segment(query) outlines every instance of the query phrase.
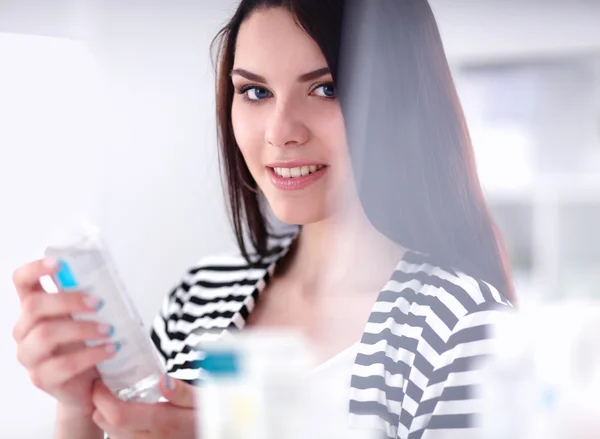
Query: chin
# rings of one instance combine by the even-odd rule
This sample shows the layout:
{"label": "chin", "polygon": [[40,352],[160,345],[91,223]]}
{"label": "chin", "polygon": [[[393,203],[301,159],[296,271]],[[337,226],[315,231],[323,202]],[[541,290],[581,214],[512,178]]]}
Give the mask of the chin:
{"label": "chin", "polygon": [[303,201],[290,199],[291,200],[277,200],[273,202],[269,201],[270,206],[273,213],[277,218],[281,222],[292,225],[305,225],[321,221],[327,216],[325,210],[321,205],[310,200]]}

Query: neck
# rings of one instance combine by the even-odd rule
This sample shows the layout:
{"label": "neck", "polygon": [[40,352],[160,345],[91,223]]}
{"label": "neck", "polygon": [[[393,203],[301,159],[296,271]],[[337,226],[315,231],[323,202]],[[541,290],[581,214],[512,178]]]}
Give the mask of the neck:
{"label": "neck", "polygon": [[289,266],[288,274],[295,277],[311,291],[317,291],[321,289],[340,288],[372,288],[373,284],[382,282],[380,277],[388,278],[402,256],[403,251],[399,246],[377,231],[369,221],[361,206],[355,207],[319,222],[303,226]]}

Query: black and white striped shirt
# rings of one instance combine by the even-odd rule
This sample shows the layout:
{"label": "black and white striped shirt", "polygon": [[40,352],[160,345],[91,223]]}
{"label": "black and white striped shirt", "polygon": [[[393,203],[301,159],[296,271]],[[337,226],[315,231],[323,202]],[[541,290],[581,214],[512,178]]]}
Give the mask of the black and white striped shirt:
{"label": "black and white striped shirt", "polygon": [[[473,438],[478,436],[474,419],[481,405],[472,392],[480,377],[476,361],[490,353],[491,343],[488,329],[501,312],[512,309],[509,301],[491,285],[460,272],[436,265],[430,257],[413,251],[407,251],[379,295],[374,305],[360,342],[352,373],[349,406],[350,424],[358,428],[373,428],[382,430],[388,438],[405,439]],[[152,339],[165,361],[168,374],[191,383],[199,378],[197,344],[209,337],[217,337],[229,331],[242,329],[249,315],[274,272],[276,263],[285,255],[294,238],[290,236],[278,239],[271,255],[251,269],[241,256],[220,256],[204,258],[186,273],[180,283],[165,300],[153,326]]]}

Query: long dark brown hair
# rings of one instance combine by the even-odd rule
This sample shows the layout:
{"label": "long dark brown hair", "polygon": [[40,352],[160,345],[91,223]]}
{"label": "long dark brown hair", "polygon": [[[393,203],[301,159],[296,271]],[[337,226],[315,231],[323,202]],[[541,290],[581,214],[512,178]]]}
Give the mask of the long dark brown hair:
{"label": "long dark brown hair", "polygon": [[240,250],[250,264],[257,260],[250,255],[265,256],[269,251],[267,240],[274,233],[268,221],[264,202],[235,140],[231,117],[234,89],[230,78],[240,24],[254,11],[260,8],[281,7],[288,9],[297,23],[319,46],[327,61],[341,101],[355,175],[362,205],[374,227],[400,245],[431,255],[439,264],[457,269],[492,284],[510,300],[515,301],[504,245],[487,207],[476,170],[473,150],[434,16],[426,0],[242,0],[233,16],[212,42],[216,63],[216,107],[221,166],[230,215]]}

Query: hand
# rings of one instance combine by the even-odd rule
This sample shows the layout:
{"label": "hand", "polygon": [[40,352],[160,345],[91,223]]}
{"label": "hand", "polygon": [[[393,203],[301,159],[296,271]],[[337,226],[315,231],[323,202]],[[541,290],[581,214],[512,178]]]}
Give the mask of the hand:
{"label": "hand", "polygon": [[96,408],[92,418],[95,423],[109,435],[111,439],[196,439],[195,431],[194,387],[183,382],[170,377],[163,377],[160,385],[161,393],[170,402],[161,402],[154,404],[122,401],[114,396],[102,382],[97,381],[93,394],[93,402]]}
{"label": "hand", "polygon": [[87,416],[93,414],[92,395],[93,382],[99,377],[95,365],[112,356],[116,347],[113,343],[94,347],[85,347],[84,340],[108,339],[110,327],[89,321],[77,321],[72,318],[72,313],[94,313],[99,309],[100,301],[82,293],[75,292],[48,294],[44,291],[40,283],[40,277],[53,274],[57,271],[56,262],[49,260],[38,260],[25,265],[14,272],[13,279],[21,304],[21,312],[18,320],[13,329],[13,337],[17,343],[17,359],[28,370],[30,378],[34,385],[52,396],[64,407]]}

